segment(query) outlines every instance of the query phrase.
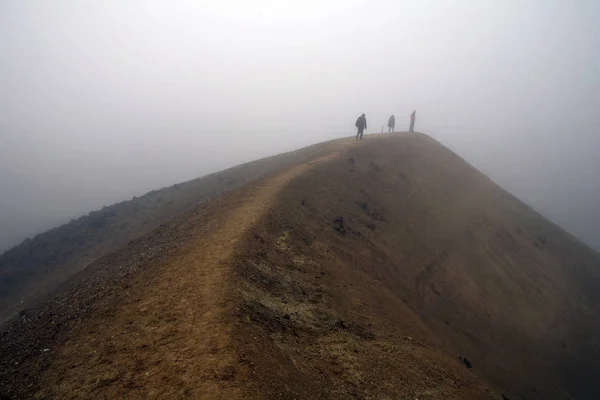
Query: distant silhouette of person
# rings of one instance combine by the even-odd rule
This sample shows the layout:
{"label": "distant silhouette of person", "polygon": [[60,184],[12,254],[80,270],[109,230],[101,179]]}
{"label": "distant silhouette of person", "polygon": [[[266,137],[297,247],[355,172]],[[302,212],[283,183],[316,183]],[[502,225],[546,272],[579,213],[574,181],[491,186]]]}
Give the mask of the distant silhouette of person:
{"label": "distant silhouette of person", "polygon": [[414,132],[414,128],[416,117],[416,110],[415,110],[411,113],[410,120],[410,126],[409,130],[410,132]]}
{"label": "distant silhouette of person", "polygon": [[388,133],[393,132],[394,132],[395,126],[395,116],[393,115],[389,117],[388,124]]}
{"label": "distant silhouette of person", "polygon": [[365,114],[363,113],[357,120],[355,124],[357,131],[356,140],[362,140],[363,138],[363,133],[364,131],[367,127],[367,122]]}

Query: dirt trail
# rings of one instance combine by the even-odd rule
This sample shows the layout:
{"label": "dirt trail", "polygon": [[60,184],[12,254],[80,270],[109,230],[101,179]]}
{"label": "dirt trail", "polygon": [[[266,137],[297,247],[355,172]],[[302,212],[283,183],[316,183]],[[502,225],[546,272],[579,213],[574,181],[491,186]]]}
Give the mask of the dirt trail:
{"label": "dirt trail", "polygon": [[74,332],[64,346],[56,350],[51,364],[41,379],[42,390],[35,397],[78,398],[158,398],[185,397],[219,399],[252,398],[248,393],[243,393],[242,383],[247,380],[250,370],[233,369],[238,357],[230,336],[235,328],[237,296],[230,263],[238,242],[272,205],[281,189],[293,179],[315,165],[336,157],[354,142],[348,141],[340,144],[339,148],[328,154],[274,176],[224,199],[213,207],[211,216],[191,232],[195,237],[191,244],[161,262],[153,276],[137,277],[129,289],[130,293],[109,318],[97,318]]}
{"label": "dirt trail", "polygon": [[589,333],[600,329],[598,256],[501,189],[465,162],[423,134],[371,135],[362,142],[342,138],[295,154],[267,178],[217,196],[170,220],[149,234],[98,260],[45,304],[22,313],[18,321],[0,335],[0,398],[65,398],[336,399],[373,399],[468,400],[596,398],[599,350]]}

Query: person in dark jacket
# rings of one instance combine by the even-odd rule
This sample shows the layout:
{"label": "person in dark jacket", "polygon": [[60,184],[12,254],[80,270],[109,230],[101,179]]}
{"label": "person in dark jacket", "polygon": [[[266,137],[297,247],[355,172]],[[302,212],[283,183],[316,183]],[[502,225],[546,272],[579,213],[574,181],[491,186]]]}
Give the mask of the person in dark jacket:
{"label": "person in dark jacket", "polygon": [[389,117],[388,124],[388,133],[394,132],[395,130],[395,116],[393,115]]}
{"label": "person in dark jacket", "polygon": [[409,130],[410,132],[414,132],[414,128],[416,117],[416,110],[415,110],[411,113],[410,120],[410,126]]}
{"label": "person in dark jacket", "polygon": [[364,131],[367,127],[366,115],[363,113],[357,120],[355,124],[357,131],[356,140],[362,140],[363,138],[363,133]]}

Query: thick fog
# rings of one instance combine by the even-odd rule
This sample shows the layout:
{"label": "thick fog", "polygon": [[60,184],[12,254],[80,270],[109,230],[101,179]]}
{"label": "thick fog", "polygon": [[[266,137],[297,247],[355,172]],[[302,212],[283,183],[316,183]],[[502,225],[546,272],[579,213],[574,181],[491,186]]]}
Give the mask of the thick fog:
{"label": "thick fog", "polygon": [[391,113],[396,115],[398,129],[407,129],[410,111],[417,109],[416,130],[431,134],[533,207],[595,247],[600,248],[600,32],[600,1],[566,0],[312,1],[255,0],[183,1],[4,0],[0,2],[0,250],[41,231],[98,208],[167,185],[201,176],[239,163],[337,137],[353,135],[356,116],[366,112],[370,133],[379,132]]}

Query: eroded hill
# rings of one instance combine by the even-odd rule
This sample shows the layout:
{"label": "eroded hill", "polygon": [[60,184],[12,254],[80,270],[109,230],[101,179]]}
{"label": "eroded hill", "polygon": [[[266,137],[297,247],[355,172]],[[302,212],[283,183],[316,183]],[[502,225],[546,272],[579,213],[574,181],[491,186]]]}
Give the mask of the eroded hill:
{"label": "eroded hill", "polygon": [[44,299],[48,293],[75,274],[105,255],[152,231],[160,225],[211,197],[239,187],[328,152],[332,143],[324,145],[318,145],[248,163],[197,179],[150,192],[145,195],[115,204],[73,220],[69,223],[38,235],[5,252],[0,255],[0,324],[4,323],[19,312]]}
{"label": "eroded hill", "polygon": [[448,150],[424,135],[405,134],[333,142],[307,162],[288,166],[276,174],[217,197],[167,222],[151,233],[91,265],[48,302],[26,312],[1,337],[2,394],[17,397],[73,398],[382,399],[593,399],[598,392],[599,356],[594,334],[600,327],[598,308],[600,256],[522,204]]}

